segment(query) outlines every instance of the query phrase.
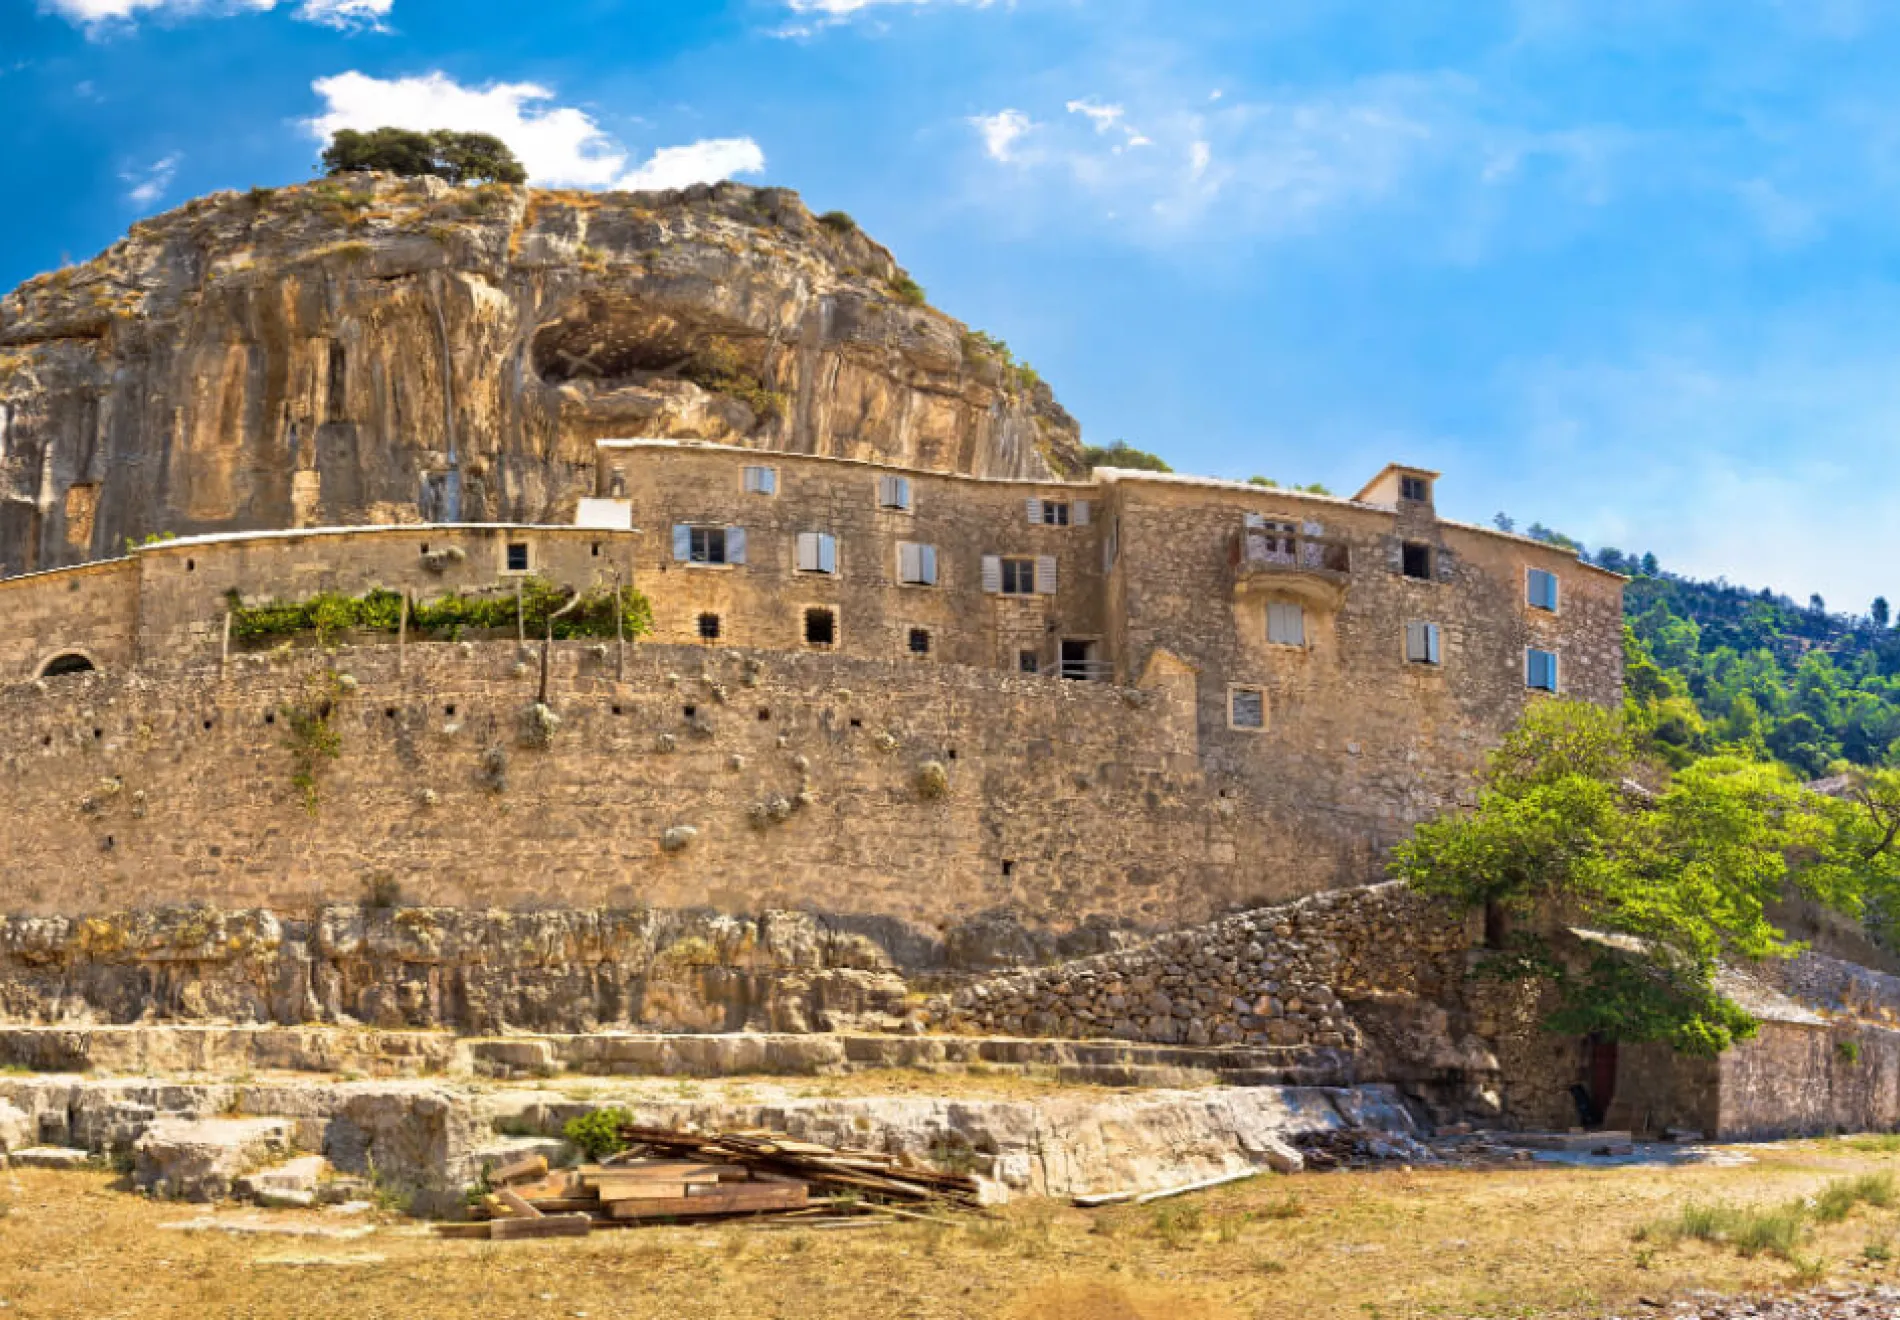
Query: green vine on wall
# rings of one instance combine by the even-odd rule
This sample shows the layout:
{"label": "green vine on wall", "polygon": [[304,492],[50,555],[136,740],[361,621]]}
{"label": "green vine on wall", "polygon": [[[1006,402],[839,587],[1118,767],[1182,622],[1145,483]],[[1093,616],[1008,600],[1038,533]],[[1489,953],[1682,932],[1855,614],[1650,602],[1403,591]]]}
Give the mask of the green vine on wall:
{"label": "green vine on wall", "polygon": [[[230,595],[233,640],[242,645],[255,646],[311,634],[323,646],[348,631],[397,634],[402,626],[402,594],[376,588],[358,597],[325,592],[297,602],[270,601],[246,606],[235,589]],[[492,594],[453,593],[409,606],[408,630],[418,638],[455,641],[471,630],[515,630],[518,618],[517,596],[512,591]],[[583,593],[578,606],[552,619],[555,639],[616,637],[615,590],[595,588]],[[573,592],[537,575],[522,580],[518,612],[530,636],[544,636],[550,618],[573,598]],[[629,638],[649,634],[653,625],[650,603],[642,593],[630,586],[619,589],[620,626]]]}
{"label": "green vine on wall", "polygon": [[330,725],[340,700],[355,688],[354,682],[332,670],[310,680],[298,700],[280,709],[287,726],[284,743],[291,750],[293,765],[292,783],[302,795],[306,810],[314,817],[320,806],[319,777],[325,764],[338,758],[341,752],[341,734]]}

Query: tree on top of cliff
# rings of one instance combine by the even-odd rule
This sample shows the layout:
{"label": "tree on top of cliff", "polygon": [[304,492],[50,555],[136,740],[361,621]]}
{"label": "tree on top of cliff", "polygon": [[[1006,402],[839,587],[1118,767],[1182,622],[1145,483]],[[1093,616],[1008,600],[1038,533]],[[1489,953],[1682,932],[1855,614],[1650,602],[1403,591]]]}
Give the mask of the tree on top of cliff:
{"label": "tree on top of cliff", "polygon": [[457,185],[478,182],[525,184],[528,173],[505,143],[490,134],[444,130],[423,132],[386,126],[367,132],[350,129],[338,130],[321,159],[327,175],[380,170],[407,177],[435,176]]}

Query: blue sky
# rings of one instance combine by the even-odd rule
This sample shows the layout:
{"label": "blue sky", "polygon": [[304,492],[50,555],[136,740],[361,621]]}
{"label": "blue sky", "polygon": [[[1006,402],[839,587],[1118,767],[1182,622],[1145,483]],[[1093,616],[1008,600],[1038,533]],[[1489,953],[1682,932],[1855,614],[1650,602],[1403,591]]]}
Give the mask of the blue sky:
{"label": "blue sky", "polygon": [[133,220],[205,191],[307,178],[319,144],[313,124],[427,119],[503,132],[541,181],[600,187],[732,176],[798,188],[816,209],[844,208],[897,253],[945,310],[1006,339],[1051,382],[1094,442],[1125,438],[1192,472],[1324,482],[1347,494],[1389,458],[1442,468],[1441,509],[1477,521],[1503,509],[1598,544],[1653,550],[1670,566],[1862,609],[1876,593],[1900,594],[1900,18],[1885,0],[750,0],[547,0],[0,0],[0,135],[12,196],[0,212],[0,286],[103,248]]}

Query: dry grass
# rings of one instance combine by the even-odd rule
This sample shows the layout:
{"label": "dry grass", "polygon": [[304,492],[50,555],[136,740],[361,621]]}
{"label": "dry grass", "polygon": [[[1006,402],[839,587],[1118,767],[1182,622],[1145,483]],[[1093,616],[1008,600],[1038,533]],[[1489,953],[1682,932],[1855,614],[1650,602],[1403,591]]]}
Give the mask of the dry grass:
{"label": "dry grass", "polygon": [[[1588,1170],[1535,1167],[1492,1172],[1377,1172],[1260,1180],[1177,1201],[1091,1212],[1027,1202],[992,1220],[841,1232],[679,1227],[605,1234],[581,1241],[499,1244],[436,1241],[415,1226],[389,1219],[376,1235],[347,1243],[173,1232],[160,1228],[198,1213],[113,1191],[106,1174],[0,1173],[0,1297],[17,1317],[574,1317],[671,1320],[990,1320],[1422,1320],[1426,1317],[1586,1317],[1688,1289],[1780,1286],[1807,1274],[1893,1278],[1890,1244],[1900,1225],[1881,1175],[1900,1168],[1900,1157],[1832,1142],[1764,1148],[1750,1167]],[[1766,1252],[1745,1257],[1723,1241],[1637,1239],[1640,1228],[1681,1216],[1689,1203],[1758,1209],[1804,1204],[1801,1269]]]}

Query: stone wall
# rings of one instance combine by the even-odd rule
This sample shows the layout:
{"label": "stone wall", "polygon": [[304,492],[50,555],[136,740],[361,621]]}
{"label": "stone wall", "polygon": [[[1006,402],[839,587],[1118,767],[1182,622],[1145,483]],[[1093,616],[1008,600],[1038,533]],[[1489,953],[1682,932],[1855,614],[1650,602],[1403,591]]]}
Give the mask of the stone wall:
{"label": "stone wall", "polygon": [[[0,688],[7,910],[78,915],[200,900],[223,909],[263,906],[287,916],[361,898],[372,880],[392,886],[410,903],[476,908],[709,907],[734,914],[782,909],[913,922],[936,936],[998,909],[1050,932],[1123,925],[1156,929],[1325,887],[1351,834],[1327,818],[1277,818],[1209,785],[1192,754],[1191,714],[1167,694],[972,669],[690,648],[632,647],[621,679],[613,646],[557,643],[551,659],[550,705],[559,722],[544,746],[526,718],[538,692],[537,650],[493,642],[273,652],[217,663],[66,677]],[[306,811],[289,711],[327,699],[339,755],[315,760],[316,807]],[[352,682],[331,696],[325,675],[335,670]]]}
{"label": "stone wall", "polygon": [[1098,1037],[1202,1046],[1276,1046],[1338,1051],[1355,1059],[1361,1077],[1445,1086],[1438,1098],[1485,1105],[1499,1068],[1490,1043],[1475,1035],[1465,1004],[1466,974],[1473,933],[1465,916],[1393,883],[1351,891],[1325,894],[1171,933],[1136,947],[976,982],[932,1004],[928,1015],[940,1026],[962,1032],[1078,1038]]}

